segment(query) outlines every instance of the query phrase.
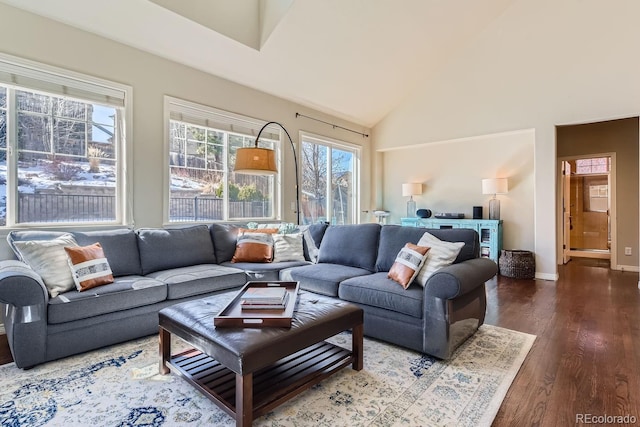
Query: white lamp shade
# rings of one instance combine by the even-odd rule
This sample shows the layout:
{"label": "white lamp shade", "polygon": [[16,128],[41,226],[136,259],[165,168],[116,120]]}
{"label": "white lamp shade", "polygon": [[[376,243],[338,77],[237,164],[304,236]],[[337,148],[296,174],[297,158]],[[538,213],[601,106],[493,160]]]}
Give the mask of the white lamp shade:
{"label": "white lamp shade", "polygon": [[508,182],[507,178],[492,178],[488,179],[482,179],[482,190],[483,194],[504,194],[508,192]]}
{"label": "white lamp shade", "polygon": [[402,196],[406,197],[409,196],[418,195],[422,194],[422,183],[403,183],[402,186]]}

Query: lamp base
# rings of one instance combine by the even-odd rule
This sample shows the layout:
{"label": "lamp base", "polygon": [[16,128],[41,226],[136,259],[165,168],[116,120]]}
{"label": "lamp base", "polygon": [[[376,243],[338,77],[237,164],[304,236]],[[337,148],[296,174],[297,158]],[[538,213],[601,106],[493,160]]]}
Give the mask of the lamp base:
{"label": "lamp base", "polygon": [[407,217],[412,218],[416,216],[416,204],[414,200],[412,199],[410,199],[407,203]]}
{"label": "lamp base", "polygon": [[489,202],[489,219],[495,220],[499,220],[500,218],[500,201],[495,198],[491,198]]}

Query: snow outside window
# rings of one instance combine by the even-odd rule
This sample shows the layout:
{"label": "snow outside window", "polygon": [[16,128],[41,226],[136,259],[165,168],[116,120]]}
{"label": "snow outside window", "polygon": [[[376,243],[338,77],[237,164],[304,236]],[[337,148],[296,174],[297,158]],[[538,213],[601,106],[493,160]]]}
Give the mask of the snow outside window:
{"label": "snow outside window", "polygon": [[[100,83],[88,84],[89,77],[67,76],[60,70],[6,56],[0,56],[0,222],[1,226],[74,223],[110,224],[123,222],[122,180],[120,152],[122,143],[125,89],[119,92]],[[64,93],[73,93],[86,99],[68,96]]]}
{"label": "snow outside window", "polygon": [[[277,176],[263,176],[233,173],[237,148],[254,146],[257,134],[264,122],[166,96],[165,109],[168,120],[168,167],[169,173],[167,215],[168,222],[204,222],[241,219],[273,219],[277,217],[276,188]],[[273,127],[262,133],[259,143],[260,147],[279,150],[280,131]]]}

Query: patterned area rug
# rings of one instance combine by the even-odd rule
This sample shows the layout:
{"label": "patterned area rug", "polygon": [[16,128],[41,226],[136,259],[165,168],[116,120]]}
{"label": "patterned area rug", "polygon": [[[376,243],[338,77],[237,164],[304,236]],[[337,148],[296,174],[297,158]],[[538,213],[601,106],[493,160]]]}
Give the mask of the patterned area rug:
{"label": "patterned area rug", "polygon": [[[385,343],[365,338],[364,349],[364,370],[357,372],[348,367],[255,421],[253,426],[490,426],[508,389],[535,340],[535,336],[492,326],[485,325],[461,347],[451,361],[445,362]],[[158,375],[158,338],[149,337],[43,365],[27,371],[20,370],[13,364],[0,366],[1,387],[0,392],[0,426],[234,426],[235,421],[177,375]],[[351,341],[350,333],[344,333],[330,339],[333,343],[349,348]],[[172,349],[177,350],[185,344],[176,340]]]}

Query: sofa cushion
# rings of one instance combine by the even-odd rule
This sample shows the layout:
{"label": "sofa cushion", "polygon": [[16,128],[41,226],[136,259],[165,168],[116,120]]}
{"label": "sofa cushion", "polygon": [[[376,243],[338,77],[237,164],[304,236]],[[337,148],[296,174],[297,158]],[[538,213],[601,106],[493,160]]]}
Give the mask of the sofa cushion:
{"label": "sofa cushion", "polygon": [[142,270],[136,234],[134,230],[126,228],[84,232],[72,232],[79,245],[84,246],[99,242],[102,247],[113,273],[114,277],[132,275],[142,275]]}
{"label": "sofa cushion", "polygon": [[411,227],[394,225],[385,225],[381,227],[380,236],[380,240],[376,263],[376,271],[381,272],[388,272],[394,263],[397,256],[406,243],[417,244],[425,232],[424,228]]}
{"label": "sofa cushion", "polygon": [[239,225],[231,224],[216,224],[210,224],[210,233],[213,243],[215,251],[215,255],[218,263],[222,263],[231,261],[236,249],[237,237],[240,229],[244,228]]}
{"label": "sofa cushion", "polygon": [[142,269],[144,275],[157,271],[201,264],[215,264],[216,260],[213,245],[208,227],[204,225],[172,229],[137,229],[138,243]]}
{"label": "sofa cushion", "polygon": [[380,231],[381,226],[378,224],[360,224],[358,225],[343,225],[329,226],[323,236],[319,252],[318,263],[326,263],[343,265],[367,270],[374,273],[376,262]]}
{"label": "sofa cushion", "polygon": [[115,279],[114,283],[93,288],[83,292],[78,292],[74,290],[60,294],[55,298],[50,299],[48,309],[48,322],[54,324],[89,318],[100,315],[152,304],[165,300],[167,295],[166,285],[160,281],[139,276],[124,276]]}
{"label": "sofa cushion", "polygon": [[388,278],[386,272],[380,272],[369,275],[351,278],[343,281],[340,285],[338,293],[340,299],[351,302],[379,308],[408,315],[417,318],[423,318],[423,301],[424,289],[414,283],[405,290],[392,280]]}
{"label": "sofa cushion", "polygon": [[440,240],[452,242],[464,242],[465,244],[454,262],[455,263],[479,257],[479,240],[477,232],[472,229],[428,229],[424,228],[394,225],[383,225],[380,234],[380,241],[376,265],[376,271],[389,271],[395,260],[396,255],[407,242],[417,244],[424,234],[427,231]]}
{"label": "sofa cushion", "polygon": [[64,248],[68,256],[68,262],[71,269],[74,282],[78,291],[85,291],[95,287],[113,283],[114,279],[108,262],[99,242],[88,246],[68,247]]}
{"label": "sofa cushion", "polygon": [[51,297],[54,298],[59,294],[71,290],[75,290],[75,285],[71,270],[68,263],[68,257],[64,247],[78,246],[72,234],[66,234],[55,238],[51,240],[26,240],[13,242],[22,260],[28,264],[42,279]]}
{"label": "sofa cushion", "polygon": [[260,263],[233,263],[229,262],[223,263],[220,265],[233,267],[241,269],[245,272],[248,281],[272,281],[285,280],[280,278],[280,271],[300,266],[312,264],[308,261],[286,261],[284,262]]}
{"label": "sofa cushion", "polygon": [[405,289],[413,282],[424,263],[426,259],[430,247],[415,245],[411,243],[407,243],[399,252],[394,263],[388,273],[388,277],[400,284]]}
{"label": "sofa cushion", "polygon": [[316,264],[293,268],[286,270],[286,276],[280,276],[284,280],[288,280],[299,281],[301,289],[328,296],[338,296],[338,287],[341,282],[346,279],[357,276],[370,275],[370,270],[337,264],[321,263]]}
{"label": "sofa cushion", "polygon": [[246,283],[246,276],[243,270],[212,264],[201,264],[197,265],[166,270],[150,273],[147,277],[152,278],[167,284],[167,299],[173,300],[225,289],[233,288],[241,286]]}

